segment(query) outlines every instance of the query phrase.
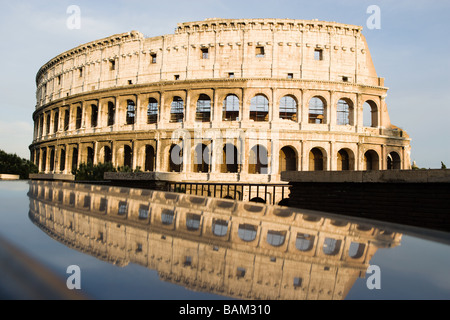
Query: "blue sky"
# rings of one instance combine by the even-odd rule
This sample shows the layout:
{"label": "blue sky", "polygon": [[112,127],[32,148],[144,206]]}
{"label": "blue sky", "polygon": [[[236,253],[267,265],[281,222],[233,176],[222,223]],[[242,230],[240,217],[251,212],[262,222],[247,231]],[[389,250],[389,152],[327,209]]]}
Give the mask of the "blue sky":
{"label": "blue sky", "polygon": [[[29,158],[28,147],[32,140],[33,129],[32,116],[35,105],[35,76],[40,67],[56,55],[84,43],[119,33],[137,30],[148,36],[154,36],[173,33],[178,22],[195,21],[213,17],[226,18],[270,18],[315,19],[359,25],[364,27],[363,33],[367,39],[378,75],[385,78],[385,84],[389,89],[387,103],[392,123],[406,130],[412,139],[412,158],[422,168],[440,168],[441,160],[450,168],[450,19],[450,0],[396,0],[386,1],[343,0],[307,1],[299,0],[257,1],[215,0],[165,1],[141,0],[121,1],[82,1],[40,0],[8,1],[0,0],[0,33],[2,37],[0,67],[0,149]],[[70,5],[78,5],[81,10],[81,30],[71,30],[66,27],[66,22],[70,15],[65,12]],[[371,5],[378,5],[381,10],[381,29],[370,30],[365,26],[369,15],[366,9]]]}

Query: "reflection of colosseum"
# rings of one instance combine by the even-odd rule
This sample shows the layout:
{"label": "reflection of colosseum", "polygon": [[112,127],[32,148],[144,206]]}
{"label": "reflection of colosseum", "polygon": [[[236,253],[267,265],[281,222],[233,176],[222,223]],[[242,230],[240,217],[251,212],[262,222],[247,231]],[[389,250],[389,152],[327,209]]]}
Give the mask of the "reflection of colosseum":
{"label": "reflection of colosseum", "polygon": [[394,247],[400,243],[401,234],[386,232],[368,225],[364,226],[342,220],[332,220],[307,211],[209,198],[145,190],[61,183],[31,182],[29,194],[30,200],[30,219],[53,238],[71,247],[106,261],[122,266],[133,263],[157,270],[162,280],[179,284],[191,289],[242,299],[344,299],[358,277],[364,277],[372,257],[378,249]]}
{"label": "reflection of colosseum", "polygon": [[387,93],[383,79],[377,76],[361,27],[331,22],[268,19],[240,20],[209,19],[205,21],[179,24],[175,34],[149,38],[136,31],[120,34],[85,44],[61,54],[44,65],[37,74],[37,105],[33,117],[35,124],[34,141],[30,147],[32,159],[43,172],[69,173],[81,163],[90,161],[94,163],[112,162],[116,166],[140,167],[144,171],[169,172],[184,172],[191,181],[231,181],[278,182],[280,171],[410,169],[410,140],[405,132],[391,124],[385,100]]}

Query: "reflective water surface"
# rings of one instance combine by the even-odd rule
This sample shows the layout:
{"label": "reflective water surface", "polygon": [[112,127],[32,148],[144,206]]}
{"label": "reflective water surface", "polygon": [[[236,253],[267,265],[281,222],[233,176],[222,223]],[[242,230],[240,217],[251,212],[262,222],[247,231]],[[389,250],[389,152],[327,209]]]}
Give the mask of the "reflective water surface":
{"label": "reflective water surface", "polygon": [[[296,209],[146,190],[67,183],[18,181],[20,182],[0,182],[0,236],[23,252],[35,259],[56,274],[64,284],[69,275],[66,268],[74,265],[80,267],[81,291],[87,297],[95,299],[205,300],[228,299],[264,300],[371,299],[450,299],[450,236],[446,234],[372,222]],[[370,266],[379,266],[379,273],[365,273]],[[367,283],[378,284],[380,288],[370,289]]]}

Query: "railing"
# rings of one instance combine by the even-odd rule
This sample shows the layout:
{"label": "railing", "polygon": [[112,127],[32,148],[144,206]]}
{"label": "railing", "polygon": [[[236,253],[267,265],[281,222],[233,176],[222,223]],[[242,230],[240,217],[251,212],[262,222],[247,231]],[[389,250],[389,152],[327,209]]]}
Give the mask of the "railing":
{"label": "railing", "polygon": [[[286,184],[249,184],[227,183],[208,183],[186,182],[167,182],[167,191],[170,192],[184,193],[194,195],[205,196],[217,198],[226,198],[240,201],[244,201],[245,196],[247,195],[248,200],[258,202],[275,205],[279,202],[288,198],[291,186]],[[276,197],[277,192],[280,193],[280,197]],[[277,198],[282,200],[278,201],[277,202]]]}

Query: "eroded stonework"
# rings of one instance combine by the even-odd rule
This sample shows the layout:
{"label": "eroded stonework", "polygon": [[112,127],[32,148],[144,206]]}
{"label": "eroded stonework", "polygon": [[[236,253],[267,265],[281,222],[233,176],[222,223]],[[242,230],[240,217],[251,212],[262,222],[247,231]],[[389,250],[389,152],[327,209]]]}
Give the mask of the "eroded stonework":
{"label": "eroded stonework", "polygon": [[204,21],[179,24],[175,34],[149,38],[136,31],[120,34],[85,44],[61,54],[44,65],[37,74],[37,105],[33,117],[35,124],[34,139],[30,148],[32,161],[38,165],[41,172],[70,173],[82,163],[99,163],[112,162],[114,166],[125,166],[146,171],[183,173],[183,179],[192,181],[251,182],[280,182],[281,171],[410,169],[410,139],[405,132],[391,124],[385,100],[388,90],[376,72],[361,27],[331,22],[276,19],[248,19],[242,20],[208,19]]}

